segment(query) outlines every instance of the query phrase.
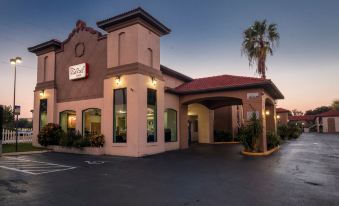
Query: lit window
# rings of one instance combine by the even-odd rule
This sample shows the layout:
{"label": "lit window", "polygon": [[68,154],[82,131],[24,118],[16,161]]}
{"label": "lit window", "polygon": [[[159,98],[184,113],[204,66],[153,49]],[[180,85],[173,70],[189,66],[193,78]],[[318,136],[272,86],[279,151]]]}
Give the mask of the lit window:
{"label": "lit window", "polygon": [[83,135],[85,136],[89,136],[95,134],[101,134],[101,110],[99,109],[88,109],[83,111],[83,116],[82,114],[83,122]]}
{"label": "lit window", "polygon": [[176,142],[177,140],[177,113],[175,110],[171,109],[167,109],[164,114],[164,130],[165,142]]}
{"label": "lit window", "polygon": [[76,113],[77,112],[68,110],[66,111],[60,112],[60,114],[59,123],[63,131],[67,133],[74,132],[76,127]]}
{"label": "lit window", "polygon": [[39,117],[39,130],[41,130],[47,123],[47,99],[42,99],[40,100]]}
{"label": "lit window", "polygon": [[156,142],[157,140],[157,117],[156,94],[156,90],[151,89],[147,89],[147,142]]}
{"label": "lit window", "polygon": [[125,88],[123,89],[118,89],[114,90],[114,105],[113,118],[114,116],[113,125],[113,142],[116,143],[126,143],[127,141],[127,103],[126,94],[126,90]]}

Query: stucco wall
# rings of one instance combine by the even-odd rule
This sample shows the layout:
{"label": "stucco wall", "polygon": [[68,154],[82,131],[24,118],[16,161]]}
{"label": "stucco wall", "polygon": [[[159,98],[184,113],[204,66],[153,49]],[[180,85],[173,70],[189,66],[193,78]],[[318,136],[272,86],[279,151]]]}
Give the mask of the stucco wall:
{"label": "stucco wall", "polygon": [[[53,51],[42,55],[38,56],[37,65],[37,83],[54,80],[55,72],[55,52]],[[46,61],[46,68],[44,68],[45,66],[45,58],[47,58]]]}
{"label": "stucco wall", "polygon": [[188,106],[188,115],[197,115],[198,117],[198,133],[199,143],[209,143],[213,142],[213,126],[214,114],[213,110],[210,110],[206,107],[200,104],[191,104],[189,105]]}
{"label": "stucco wall", "polygon": [[339,117],[324,117],[322,118],[323,126],[323,132],[325,133],[329,132],[328,129],[328,118],[334,118],[335,124],[335,132],[339,132]]}
{"label": "stucco wall", "polygon": [[232,135],[232,106],[226,106],[214,110],[214,130],[222,131],[231,133]]}
{"label": "stucco wall", "polygon": [[178,79],[168,75],[164,74],[163,75],[165,83],[165,86],[170,88],[174,88],[184,83],[184,81]]}
{"label": "stucco wall", "polygon": [[286,125],[288,122],[288,112],[284,112],[282,113],[278,113],[276,114],[280,116],[280,119],[277,119],[278,124],[282,125]]}
{"label": "stucco wall", "polygon": [[179,107],[179,97],[176,95],[165,93],[164,106],[164,110],[169,109],[173,109],[177,111],[177,141],[175,142],[166,142],[165,145],[165,149],[166,151],[171,150],[179,149],[180,136],[179,127],[180,123],[179,116],[180,118]]}
{"label": "stucco wall", "polygon": [[[104,94],[104,107],[103,118],[109,122],[103,129],[103,133],[105,136],[106,143],[104,148],[106,154],[132,156],[140,156],[163,152],[165,151],[164,134],[164,125],[163,121],[164,115],[164,82],[160,80],[157,80],[157,84],[153,86],[151,77],[139,74],[133,74],[131,75],[126,75],[120,76],[121,80],[119,85],[116,84],[113,78],[106,79],[104,85],[105,89]],[[127,94],[127,143],[113,143],[113,89],[117,89],[120,88],[126,88]],[[157,142],[151,143],[147,143],[147,88],[156,89],[157,91]]]}
{"label": "stucco wall", "polygon": [[[138,62],[143,64],[160,70],[160,37],[155,34],[146,28],[138,24],[136,24],[131,26],[116,30],[111,32],[107,35],[107,64],[108,68],[115,67],[122,65]],[[148,48],[152,49],[153,57],[153,65],[149,65]],[[119,61],[119,36],[123,32],[125,36],[123,41],[120,45],[121,50]]]}

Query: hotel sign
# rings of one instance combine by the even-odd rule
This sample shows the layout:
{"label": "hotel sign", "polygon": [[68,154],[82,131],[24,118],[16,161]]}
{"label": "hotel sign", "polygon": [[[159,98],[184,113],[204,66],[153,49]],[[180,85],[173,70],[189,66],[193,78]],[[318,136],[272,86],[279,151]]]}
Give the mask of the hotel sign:
{"label": "hotel sign", "polygon": [[81,63],[83,64],[74,65],[69,67],[69,78],[70,80],[74,80],[86,78],[88,77],[88,64],[86,63]]}

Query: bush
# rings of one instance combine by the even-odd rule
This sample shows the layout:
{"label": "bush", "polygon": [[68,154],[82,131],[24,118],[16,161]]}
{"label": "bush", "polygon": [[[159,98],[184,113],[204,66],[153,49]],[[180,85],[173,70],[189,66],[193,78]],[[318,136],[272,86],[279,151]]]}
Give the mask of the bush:
{"label": "bush", "polygon": [[58,145],[60,140],[65,134],[61,128],[58,124],[50,123],[47,124],[47,125],[43,127],[38,135],[38,140],[39,144],[43,146],[54,145]]}
{"label": "bush", "polygon": [[217,130],[215,130],[214,133],[214,141],[217,142],[229,142],[233,140],[231,133],[223,131]]}
{"label": "bush", "polygon": [[258,145],[259,136],[261,135],[262,131],[262,126],[260,120],[256,117],[255,113],[253,113],[250,124],[246,126],[244,126],[239,129],[238,138],[244,146],[246,151],[253,151],[255,152],[259,150]]}
{"label": "bush", "polygon": [[69,147],[75,146],[75,143],[79,141],[83,138],[79,131],[75,131],[70,130],[67,134],[60,139],[59,145]]}
{"label": "bush", "polygon": [[302,129],[297,125],[293,123],[289,123],[291,124],[288,124],[288,139],[296,139],[301,135],[302,131]]}
{"label": "bush", "polygon": [[97,134],[93,135],[89,137],[90,145],[90,146],[95,147],[103,147],[104,143],[105,143],[104,136],[105,135],[100,134]]}
{"label": "bush", "polygon": [[288,136],[289,134],[288,130],[288,126],[286,125],[279,125],[277,129],[277,132],[281,139],[285,140]]}
{"label": "bush", "polygon": [[271,149],[278,146],[280,143],[279,136],[277,134],[273,133],[269,133],[268,135],[267,133],[267,149]]}

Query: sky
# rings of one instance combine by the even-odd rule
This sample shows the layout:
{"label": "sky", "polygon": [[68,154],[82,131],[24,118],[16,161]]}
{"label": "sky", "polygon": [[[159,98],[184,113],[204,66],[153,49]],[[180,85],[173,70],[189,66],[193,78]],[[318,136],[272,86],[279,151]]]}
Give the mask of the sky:
{"label": "sky", "polygon": [[36,83],[37,71],[37,59],[35,55],[28,52],[27,48],[51,39],[64,40],[73,29],[77,20],[82,19],[90,26],[104,33],[96,26],[96,22],[140,6],[172,30],[171,34],[161,37],[161,64],[181,72],[194,78],[227,74],[256,77],[255,68],[250,68],[246,57],[241,55],[242,32],[256,20],[267,19],[268,22],[277,24],[280,35],[280,43],[273,56],[268,57],[267,65],[268,69],[267,77],[273,81],[284,95],[286,99],[278,101],[278,107],[283,107],[287,109],[309,110],[323,105],[330,105],[333,100],[339,97],[339,1],[331,0],[279,0],[242,0],[232,1],[224,0],[220,1],[214,0],[148,0],[144,1],[130,0],[94,1],[60,0],[56,1],[36,0],[27,1],[9,0],[1,0],[0,7],[0,105],[13,105],[13,86],[14,72],[13,68],[9,63],[9,59],[18,56],[22,57],[23,63],[17,67],[17,105],[21,105],[22,117],[31,117],[30,111],[33,107],[33,93]]}

